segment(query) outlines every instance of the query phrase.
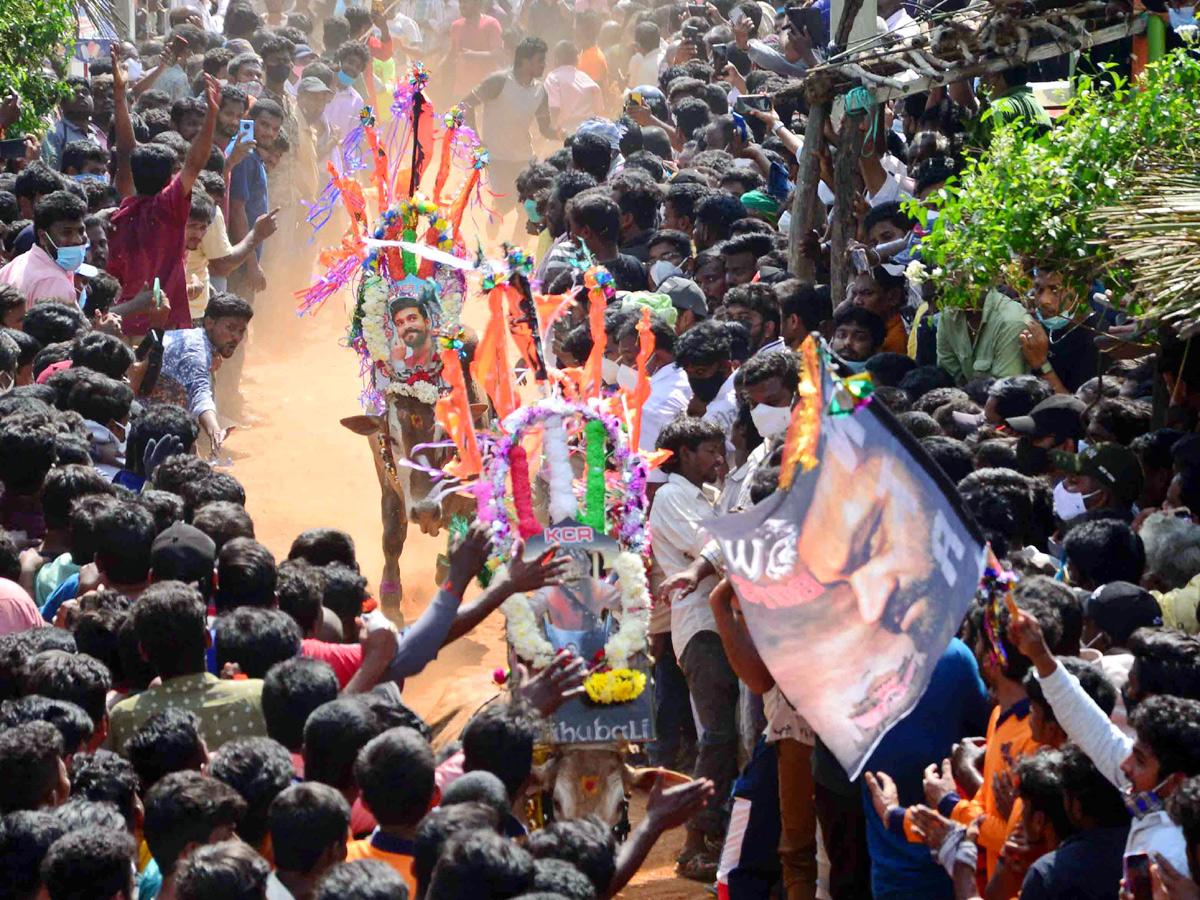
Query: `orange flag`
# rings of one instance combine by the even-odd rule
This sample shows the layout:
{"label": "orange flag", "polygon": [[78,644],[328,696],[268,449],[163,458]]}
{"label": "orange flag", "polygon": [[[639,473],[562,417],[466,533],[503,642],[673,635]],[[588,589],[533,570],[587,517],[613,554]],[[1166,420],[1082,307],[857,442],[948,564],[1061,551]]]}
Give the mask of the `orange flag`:
{"label": "orange flag", "polygon": [[488,294],[490,316],[485,330],[478,344],[474,358],[470,365],[471,377],[483,385],[494,405],[497,413],[502,420],[518,406],[514,395],[511,372],[507,358],[506,329],[504,314],[504,296],[506,292],[515,290],[509,285],[503,284],[495,286]]}
{"label": "orange flag", "polygon": [[588,291],[588,304],[589,326],[593,346],[585,364],[580,386],[582,398],[586,400],[600,395],[602,382],[602,365],[607,345],[607,338],[604,324],[606,305],[606,299],[602,291],[594,289]]}
{"label": "orange flag", "polygon": [[443,366],[443,378],[451,385],[451,393],[438,399],[435,408],[435,418],[454,442],[458,451],[458,458],[445,466],[443,470],[464,479],[479,474],[482,468],[482,461],[475,434],[466,387],[457,351],[452,348],[445,348],[440,354]]}
{"label": "orange flag", "polygon": [[637,329],[639,340],[639,349],[636,360],[637,366],[637,380],[630,401],[633,408],[633,420],[631,426],[630,447],[635,450],[639,447],[642,414],[643,408],[650,395],[649,377],[647,373],[647,360],[654,351],[654,339],[650,322],[651,310],[647,307],[643,307]]}

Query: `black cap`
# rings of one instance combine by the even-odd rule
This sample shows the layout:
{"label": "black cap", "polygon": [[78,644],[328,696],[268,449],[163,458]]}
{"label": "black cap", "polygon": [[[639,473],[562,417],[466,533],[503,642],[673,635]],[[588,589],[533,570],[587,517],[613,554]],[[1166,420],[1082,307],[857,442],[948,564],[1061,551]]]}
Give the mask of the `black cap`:
{"label": "black cap", "polygon": [[1119,646],[1124,644],[1133,632],[1142,627],[1154,627],[1163,625],[1162,610],[1159,604],[1148,591],[1134,584],[1123,581],[1115,581],[1107,584],[1096,590],[1085,603],[1084,616],[1089,618]]}
{"label": "black cap", "polygon": [[1005,421],[1012,432],[1031,437],[1043,437],[1052,435],[1057,438],[1057,443],[1070,439],[1079,440],[1084,437],[1085,431],[1082,422],[1082,414],[1086,407],[1083,402],[1071,395],[1063,394],[1055,394],[1035,406],[1028,415],[1010,418]]}
{"label": "black cap", "polygon": [[1100,443],[1087,448],[1078,454],[1051,450],[1051,460],[1060,470],[1090,477],[1109,490],[1118,501],[1125,504],[1132,503],[1142,492],[1144,477],[1140,462],[1134,452],[1123,446],[1115,443]]}
{"label": "black cap", "polygon": [[654,292],[667,295],[676,309],[692,311],[696,316],[702,318],[707,317],[708,311],[706,299],[702,289],[692,280],[682,276],[674,275],[663,280]]}
{"label": "black cap", "polygon": [[216,546],[213,540],[203,532],[191,525],[177,522],[159,534],[152,543],[152,560],[151,565],[155,580],[178,580],[187,583],[199,582],[203,585],[211,581],[216,553]]}

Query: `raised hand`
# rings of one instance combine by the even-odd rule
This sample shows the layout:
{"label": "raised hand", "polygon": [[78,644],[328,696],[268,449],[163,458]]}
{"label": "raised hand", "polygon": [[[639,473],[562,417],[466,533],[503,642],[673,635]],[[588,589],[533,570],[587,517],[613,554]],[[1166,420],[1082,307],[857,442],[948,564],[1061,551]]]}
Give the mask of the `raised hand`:
{"label": "raised hand", "polygon": [[512,558],[507,571],[507,580],[514,593],[527,593],[545,586],[561,584],[564,576],[570,567],[570,558],[558,555],[560,545],[552,544],[540,557],[530,560],[524,558],[524,541],[518,541],[513,548]]}
{"label": "raised hand", "polygon": [[647,800],[646,817],[652,829],[659,833],[685,824],[702,809],[716,789],[713,782],[705,778],[695,779],[684,784],[664,789],[664,776],[659,774]]}
{"label": "raised hand", "polygon": [[583,685],[587,672],[584,660],[562,651],[545,669],[530,677],[524,664],[518,663],[513,672],[512,692],[514,700],[520,701],[544,716],[552,715],[566,701],[583,692]]}
{"label": "raised hand", "polygon": [[893,807],[899,806],[899,799],[898,790],[894,781],[886,772],[865,772],[865,778],[871,797],[874,810],[882,822],[886,825],[888,810]]}
{"label": "raised hand", "polygon": [[956,785],[952,773],[951,761],[947,758],[943,760],[940,767],[936,764],[929,764],[924,773],[924,791],[927,804],[936,810],[942,799],[947,795],[956,791]]}

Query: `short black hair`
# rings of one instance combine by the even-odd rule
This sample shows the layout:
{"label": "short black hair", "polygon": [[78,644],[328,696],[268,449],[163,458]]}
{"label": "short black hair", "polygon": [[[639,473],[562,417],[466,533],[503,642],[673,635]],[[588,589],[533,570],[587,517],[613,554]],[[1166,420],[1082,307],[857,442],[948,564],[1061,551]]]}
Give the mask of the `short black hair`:
{"label": "short black hair", "polygon": [[[253,539],[255,534],[253,521],[243,506],[231,501],[211,501],[198,508],[193,515],[192,525],[204,533],[213,540],[218,554],[227,542],[238,537]],[[180,519],[183,513],[183,501],[178,497],[180,505]],[[147,493],[144,489],[142,497]]]}
{"label": "short black hair", "polygon": [[[160,533],[174,524],[183,522],[185,509],[183,499],[176,494],[152,488],[145,488],[138,495],[138,500],[151,514],[154,518],[156,529]],[[207,589],[211,591],[211,578]]]}
{"label": "short black hair", "polygon": [[724,430],[718,423],[686,415],[677,416],[660,430],[655,449],[666,449],[671,451],[672,455],[664,465],[665,471],[677,472],[681,449],[686,448],[694,452],[704,441],[719,441],[723,448],[725,435]]}
{"label": "short black hair", "polygon": [[893,201],[878,204],[870,209],[863,222],[863,232],[868,234],[874,226],[887,220],[904,232],[908,232],[918,223],[906,213],[898,201]]}
{"label": "short black hair", "polygon": [[1013,769],[1017,791],[1030,813],[1041,813],[1054,827],[1055,834],[1061,838],[1069,835],[1074,831],[1065,808],[1061,778],[1058,769],[1058,754],[1052,750],[1024,755],[1016,761]]}
{"label": "short black hair", "polygon": [[581,226],[590,228],[606,241],[617,242],[620,237],[620,210],[610,191],[605,189],[592,189],[580,193],[570,199],[567,204],[566,210],[568,221],[577,221]]}
{"label": "short black hair", "polygon": [[873,383],[883,385],[898,387],[904,376],[916,368],[916,361],[904,354],[888,352],[878,352],[866,361],[866,371],[870,373]]}
{"label": "short black hair", "polygon": [[270,804],[267,818],[276,867],[283,871],[308,873],[316,866],[323,852],[334,843],[345,843],[351,820],[351,809],[343,795],[333,787],[319,783],[307,782],[289,786],[279,793]]}
{"label": "short black hair", "polygon": [[48,793],[58,785],[60,776],[59,765],[65,752],[63,738],[54,725],[34,720],[0,732],[0,767],[6,775],[0,782],[0,814],[7,814],[19,809],[35,809],[41,806]]}
{"label": "short black hair", "polygon": [[552,858],[535,859],[535,872],[534,889],[547,895],[561,897],[567,900],[595,900],[597,893],[589,879],[573,865],[568,862]]}
{"label": "short black hair", "polygon": [[359,751],[354,768],[355,778],[360,788],[363,802],[383,826],[416,826],[427,812],[435,789],[434,775],[436,763],[430,743],[420,734],[411,728],[398,727],[389,729],[371,740]]}
{"label": "short black hair", "polygon": [[52,302],[43,302],[34,306],[26,312],[22,325],[22,330],[34,337],[45,348],[52,344],[71,341],[75,338],[87,332],[89,327],[86,317],[78,307]]}
{"label": "short black hair", "polygon": [[943,388],[953,388],[954,380],[945,370],[935,365],[928,365],[918,367],[904,376],[899,386],[908,394],[910,400],[914,403],[920,398],[934,389]]}
{"label": "short black hair", "polygon": [[1147,698],[1133,710],[1130,721],[1139,739],[1149,746],[1159,761],[1159,781],[1172,774],[1181,773],[1188,777],[1200,775],[1200,702],[1168,695],[1156,695]]}
{"label": "short black hair", "polygon": [[1080,804],[1082,814],[1093,821],[1096,827],[1123,827],[1129,824],[1129,815],[1119,789],[1101,773],[1086,752],[1073,743],[1068,743],[1057,750],[1057,766],[1063,793]]}
{"label": "short black hair", "polygon": [[106,700],[113,683],[108,669],[101,661],[82,653],[69,653],[59,650],[48,650],[37,654],[28,661],[24,672],[23,685],[25,693],[71,702],[85,710],[97,728],[107,714]]}
{"label": "short black hair", "polygon": [[1128,446],[1136,439],[1148,433],[1151,425],[1152,405],[1146,401],[1121,397],[1107,397],[1101,399],[1087,410],[1085,414],[1089,423],[1096,423],[1113,435],[1113,439],[1121,445]]}
{"label": "short black hair", "polygon": [[[727,310],[730,306],[743,306],[760,315],[764,324],[775,323],[777,333],[780,323],[780,311],[778,298],[772,286],[764,284],[751,282],[729,288],[723,299],[723,303]],[[726,257],[731,251],[725,249],[730,242],[726,242],[717,251]],[[758,239],[758,235],[745,235],[746,239]]]}
{"label": "short black hair", "polygon": [[570,147],[573,167],[590,175],[599,183],[606,180],[613,157],[612,146],[607,138],[596,132],[585,132],[574,135]]}
{"label": "short black hair", "polygon": [[72,367],[87,367],[112,379],[122,379],[135,360],[134,352],[116,336],[101,332],[92,332],[82,337],[74,346],[71,353]]}
{"label": "short black hair", "polygon": [[532,888],[534,883],[534,864],[532,856],[525,850],[494,832],[484,830],[457,834],[448,841],[434,870],[425,900],[457,900],[479,890],[486,884],[488,896],[499,898],[518,896]]}
{"label": "short black hair", "polygon": [[598,895],[606,895],[615,870],[615,843],[610,829],[594,817],[552,822],[544,828],[530,835],[527,845],[530,853],[537,859],[550,858],[558,859],[572,864],[589,878]]}
{"label": "short black hair", "polygon": [[14,700],[6,700],[0,703],[0,728],[9,729],[27,722],[37,721],[49,723],[57,729],[63,740],[65,754],[70,755],[80,750],[92,738],[94,727],[92,719],[82,707],[73,702],[36,695],[30,695]]}
{"label": "short black hair", "polygon": [[63,189],[64,181],[60,175],[44,163],[39,161],[31,164],[18,173],[13,184],[13,193],[19,199],[23,198],[32,201],[37,197],[44,196]]}
{"label": "short black hair", "polygon": [[244,487],[229,473],[221,471],[210,471],[202,477],[189,481],[182,486],[180,493],[185,503],[185,518],[190,519],[194,511],[211,502],[226,501],[244,505],[246,500]]}
{"label": "short black hair", "polygon": [[920,439],[922,447],[955,485],[973,471],[973,461],[970,449],[962,441],[942,435],[934,435]]}
{"label": "short black hair", "polygon": [[288,560],[302,559],[314,566],[322,567],[332,562],[339,562],[349,567],[357,569],[354,540],[350,534],[344,531],[332,528],[312,528],[306,530],[295,538],[289,550]]}
{"label": "short black hair", "polygon": [[637,227],[641,229],[650,229],[655,228],[663,198],[662,189],[650,176],[639,169],[627,168],[609,182],[621,213],[632,215]]}
{"label": "short black hair", "polygon": [[799,384],[799,364],[796,355],[788,350],[777,350],[769,352],[757,354],[745,362],[739,370],[742,385],[747,388],[767,381],[778,376],[785,388],[795,391]]}
{"label": "short black hair", "polygon": [[835,329],[846,324],[850,324],[867,329],[871,334],[876,351],[881,346],[886,337],[887,327],[883,319],[879,316],[863,307],[851,306],[836,314],[833,320]]}
{"label": "short black hair", "polygon": [[327,784],[340,790],[347,790],[355,786],[354,765],[359,751],[382,731],[378,718],[366,704],[350,697],[329,701],[313,711],[305,722],[303,746],[306,779]]}
{"label": "short black hair", "polygon": [[[1054,529],[1050,488],[1043,480],[1031,478],[1011,469],[983,468],[975,471],[958,483],[958,491],[963,503],[975,518],[999,558],[1007,557],[1010,547],[1043,546]],[[902,419],[920,414],[909,412],[898,418]]]}
{"label": "short black hair", "polygon": [[67,826],[47,810],[19,810],[4,816],[0,828],[0,870],[5,873],[3,896],[8,900],[32,900],[37,896],[42,885],[41,864],[54,843],[67,832]]}
{"label": "short black hair", "polygon": [[344,622],[352,620],[363,613],[363,604],[367,597],[367,579],[356,570],[336,562],[323,567],[324,582],[323,605],[332,611]]}
{"label": "short black hair", "polygon": [[[131,422],[127,438],[127,464],[136,474],[144,476],[143,453],[150,441],[158,441],[168,436],[178,437],[183,446],[183,453],[177,459],[177,465],[192,465],[187,460],[193,460],[208,469],[208,465],[191,454],[198,434],[198,423],[186,410],[173,404],[151,402],[143,406],[142,413]],[[155,477],[152,481],[154,487],[178,494],[178,485],[169,485],[162,481],[172,470],[168,458],[154,473]]]}
{"label": "short black hair", "polygon": [[793,315],[798,316],[807,332],[814,332],[819,328],[821,321],[827,317],[829,303],[828,294],[814,285],[793,278],[789,278],[773,286],[780,310],[781,320]]}
{"label": "short black hair", "polygon": [[1200,701],[1200,644],[1195,637],[1172,629],[1143,627],[1134,631],[1126,643],[1126,648],[1134,655],[1139,689],[1142,695],[1166,694]]}
{"label": "short black hair", "polygon": [[686,260],[692,256],[692,245],[691,238],[684,232],[671,229],[660,229],[651,236],[647,246],[650,247],[659,243],[667,243]]}
{"label": "short black hair", "polygon": [[1189,845],[1200,845],[1200,778],[1190,778],[1182,783],[1167,800],[1167,809],[1172,820],[1180,826]]}
{"label": "short black hair", "polygon": [[324,591],[324,577],[321,569],[301,560],[288,560],[278,565],[276,593],[279,609],[295,620],[306,635],[314,630],[322,619],[322,603]]}
{"label": "short black hair", "polygon": [[144,838],[164,877],[172,873],[183,850],[190,843],[206,843],[215,829],[223,825],[237,825],[245,813],[247,804],[237,791],[214,778],[186,769],[166,775],[147,791],[145,799]]}
{"label": "short black hair", "polygon": [[710,245],[730,239],[732,223],[749,216],[740,199],[724,192],[717,192],[709,195],[701,202],[696,212],[696,225],[704,225]]}
{"label": "short black hair", "polygon": [[150,142],[138,145],[133,151],[130,163],[132,170],[135,190],[138,195],[147,196],[156,194],[163,190],[171,181],[178,158],[176,152],[166,144]]}
{"label": "short black hair", "polygon": [[268,827],[268,811],[275,798],[291,784],[296,775],[290,752],[282,744],[268,737],[248,736],[226,741],[210,758],[207,774],[236,790],[247,803],[247,808],[238,825],[238,835],[251,844],[258,847],[266,835]]}
{"label": "short black hair", "polygon": [[42,874],[50,900],[92,900],[97,897],[109,898],[118,895],[130,898],[133,892],[133,863],[136,849],[132,836],[128,832],[108,830],[96,827],[88,827],[66,834],[53,844],[42,863]]}
{"label": "short black hair", "polygon": [[1103,519],[1083,523],[1070,529],[1063,542],[1065,558],[1081,576],[1099,586],[1114,581],[1140,582],[1145,564],[1145,552],[1141,537],[1125,522],[1114,519]]}
{"label": "short black hair", "polygon": [[234,2],[230,4],[224,19],[224,34],[229,39],[248,37],[261,27],[262,19],[253,9],[249,3]]}
{"label": "short black hair", "polygon": [[1053,392],[1049,384],[1037,376],[1029,375],[1017,375],[997,379],[989,388],[989,399],[996,399],[996,413],[1003,419],[1027,415],[1037,404],[1051,396]]}
{"label": "short black hair", "polygon": [[671,205],[678,216],[694,220],[701,204],[714,193],[711,189],[704,185],[689,183],[673,183],[667,188],[665,202]]}
{"label": "short black hair", "polygon": [[495,811],[481,803],[470,802],[451,805],[442,805],[428,814],[420,823],[416,832],[413,855],[413,873],[416,881],[418,898],[425,896],[434,869],[445,845],[452,837],[460,833],[496,828],[499,820]]}
{"label": "short black hair", "polygon": [[64,172],[68,169],[82,170],[89,161],[103,163],[106,167],[110,161],[109,153],[97,144],[89,140],[75,140],[67,143],[63,148],[60,160],[60,168]]}
{"label": "short black hair", "polygon": [[126,383],[86,368],[79,368],[65,399],[63,408],[77,412],[85,419],[103,424],[113,421],[121,422],[127,418],[134,398],[133,390]]}
{"label": "short black hair", "polygon": [[127,741],[123,750],[133,766],[144,789],[147,790],[168,774],[198,767],[204,761],[204,745],[197,716],[193,712],[175,707],[166,707],[150,715]]}
{"label": "short black hair", "polygon": [[137,502],[119,501],[113,505],[100,511],[96,517],[96,561],[105,574],[114,582],[121,584],[136,584],[147,580],[151,569],[151,549],[156,533],[153,516]]}
{"label": "short black hair", "polygon": [[55,461],[55,446],[56,430],[45,416],[33,412],[9,415],[0,423],[0,479],[8,492],[18,495],[33,495],[39,491],[46,475]]}
{"label": "short black hair", "polygon": [[[673,327],[660,315],[652,312],[649,318],[649,326],[654,342],[654,351],[662,350],[673,356],[675,351],[676,335]],[[634,315],[623,322],[617,335],[617,341],[623,341],[630,337],[639,338],[638,325],[641,319],[641,315]]]}
{"label": "short black hair", "polygon": [[179,666],[193,665],[198,658],[202,659],[205,653],[207,626],[206,618],[207,606],[198,590],[181,582],[165,581],[150,585],[134,607],[133,620],[136,638],[156,672],[175,672]]}
{"label": "short black hair", "polygon": [[[1096,665],[1074,657],[1062,656],[1057,659],[1066,671],[1077,678],[1083,690],[1107,716],[1111,716],[1116,704],[1117,690],[1104,672]],[[1046,700],[1040,683],[1034,671],[1030,670],[1024,678],[1023,685],[1030,702],[1038,704],[1042,709],[1045,720],[1050,723],[1057,723],[1057,718],[1050,703]]]}
{"label": "short black hair", "polygon": [[[374,859],[361,859],[334,865],[325,874],[317,886],[313,900],[408,900],[407,886],[397,870],[387,863]],[[478,890],[482,886],[477,883],[474,887]]]}
{"label": "short black hair", "polygon": [[[659,155],[647,149],[639,149],[626,156],[626,171],[637,170],[645,172],[656,185],[661,184],[666,175],[666,170]],[[660,187],[659,204],[661,206],[662,195]],[[652,223],[646,227],[654,227]]]}
{"label": "short black hair", "polygon": [[301,651],[302,632],[294,619],[280,610],[246,606],[242,606],[216,617],[215,632],[216,657],[218,669],[229,663],[236,663],[243,674],[251,678],[263,678],[274,664],[296,657]]}
{"label": "short black hair", "polygon": [[338,680],[328,663],[305,657],[298,657],[273,665],[264,678],[262,693],[262,706],[268,734],[292,751],[299,751],[303,744],[305,724],[310,714],[319,707],[337,698],[339,690]]}
{"label": "short black hair", "polygon": [[494,704],[475,714],[465,727],[462,734],[462,745],[464,753],[463,771],[485,770],[497,775],[504,784],[511,798],[515,797],[532,770],[533,747],[539,733],[539,724],[536,716],[519,704]]}
{"label": "short black hair", "polygon": [[179,900],[265,900],[267,882],[271,867],[260,854],[238,839],[199,847],[182,862],[178,876],[177,889]]}
{"label": "short black hair", "polygon": [[68,527],[70,506],[77,498],[91,494],[102,494],[112,496],[115,492],[111,481],[93,467],[80,465],[68,465],[51,469],[43,480],[42,495],[42,512],[48,528],[63,529]]}
{"label": "short black hair", "polygon": [[132,833],[135,825],[139,780],[132,763],[113,752],[99,749],[91,753],[77,753],[71,759],[70,774],[73,797],[79,797],[95,802],[109,803],[118,809],[125,818],[128,830]]}
{"label": "short black hair", "polygon": [[238,537],[230,540],[221,548],[217,560],[217,589],[215,600],[218,613],[224,613],[241,606],[269,607],[274,605],[277,580],[277,571],[274,557],[266,547],[251,538]]}
{"label": "short black hair", "polygon": [[215,320],[228,317],[244,319],[248,321],[253,318],[253,308],[243,299],[234,294],[226,292],[214,292],[205,307],[204,318]]}

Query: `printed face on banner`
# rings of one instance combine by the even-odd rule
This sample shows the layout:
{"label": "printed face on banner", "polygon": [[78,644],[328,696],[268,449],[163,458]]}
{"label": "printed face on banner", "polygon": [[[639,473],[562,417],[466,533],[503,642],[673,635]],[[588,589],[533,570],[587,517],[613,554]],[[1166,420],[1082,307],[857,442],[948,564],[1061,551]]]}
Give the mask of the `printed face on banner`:
{"label": "printed face on banner", "polygon": [[409,274],[405,279],[397,283],[387,306],[387,319],[383,327],[390,351],[389,358],[395,371],[426,366],[436,357],[434,345],[433,323],[429,317],[429,310],[417,302],[421,290],[428,283]]}
{"label": "printed face on banner", "polygon": [[821,737],[853,778],[885,731],[911,710],[926,688],[930,674],[961,621],[982,571],[983,549],[927,467],[933,465],[883,419],[876,403],[849,416],[822,416],[818,467],[797,474],[789,492],[777,494],[745,513],[705,524],[722,545],[729,574],[756,647],[784,694]]}

